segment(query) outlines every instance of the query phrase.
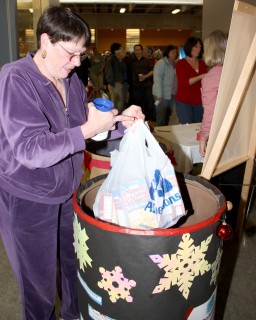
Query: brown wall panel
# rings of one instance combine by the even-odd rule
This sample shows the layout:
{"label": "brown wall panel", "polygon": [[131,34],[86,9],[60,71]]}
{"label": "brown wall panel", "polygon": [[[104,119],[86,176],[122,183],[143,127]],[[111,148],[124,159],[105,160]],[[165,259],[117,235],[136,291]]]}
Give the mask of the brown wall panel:
{"label": "brown wall panel", "polygon": [[187,39],[187,38],[191,36],[191,30],[184,30],[180,31],[174,30],[145,30],[140,32],[141,43],[145,46],[166,46],[170,44],[173,44],[179,46],[183,45]]}
{"label": "brown wall panel", "polygon": [[[184,30],[180,31],[174,30],[160,30],[158,31],[154,29],[141,30],[140,37],[140,42],[143,46],[154,47],[163,47],[172,44],[179,46],[182,46],[185,42],[187,38],[191,36],[192,32],[191,30]],[[117,42],[121,44],[125,47],[126,39],[126,29],[116,29],[112,30],[108,29],[99,29],[97,35],[98,33],[98,48],[99,52],[105,52],[110,50],[110,46],[113,42]]]}
{"label": "brown wall panel", "polygon": [[99,52],[101,52],[110,51],[110,47],[112,43],[116,42],[121,44],[121,45],[125,47],[126,41],[126,29],[116,29],[112,30],[108,29],[99,29],[98,32],[98,48]]}

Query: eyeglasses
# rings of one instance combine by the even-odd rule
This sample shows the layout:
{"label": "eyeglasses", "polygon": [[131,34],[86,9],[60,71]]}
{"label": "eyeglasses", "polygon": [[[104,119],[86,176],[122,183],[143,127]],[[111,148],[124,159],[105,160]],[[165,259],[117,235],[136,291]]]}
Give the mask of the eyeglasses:
{"label": "eyeglasses", "polygon": [[85,58],[87,57],[87,54],[88,53],[84,52],[80,54],[72,53],[67,50],[58,42],[56,43],[59,44],[59,45],[65,52],[69,54],[70,60],[71,60],[75,57],[80,58],[81,61]]}

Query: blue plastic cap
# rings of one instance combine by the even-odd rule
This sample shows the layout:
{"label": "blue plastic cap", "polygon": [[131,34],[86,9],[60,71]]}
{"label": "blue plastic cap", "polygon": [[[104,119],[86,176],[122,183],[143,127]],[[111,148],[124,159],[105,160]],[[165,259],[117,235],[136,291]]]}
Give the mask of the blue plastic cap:
{"label": "blue plastic cap", "polygon": [[93,101],[94,104],[97,109],[104,112],[112,110],[114,107],[114,105],[112,101],[106,99],[100,98],[95,98]]}

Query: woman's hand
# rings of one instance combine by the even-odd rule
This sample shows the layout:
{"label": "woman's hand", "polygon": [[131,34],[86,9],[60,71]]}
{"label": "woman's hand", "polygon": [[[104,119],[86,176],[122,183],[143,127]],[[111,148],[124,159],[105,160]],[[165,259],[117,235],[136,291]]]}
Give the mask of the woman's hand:
{"label": "woman's hand", "polygon": [[91,138],[97,134],[105,131],[114,130],[116,122],[121,121],[124,127],[127,128],[131,126],[137,120],[146,118],[142,112],[140,107],[133,105],[128,108],[120,115],[118,115],[118,109],[113,109],[110,111],[105,112],[99,111],[91,101],[88,105],[87,121],[81,127],[82,132],[85,139]]}
{"label": "woman's hand", "polygon": [[115,123],[119,120],[115,120],[118,113],[118,109],[112,109],[111,111],[103,112],[97,109],[91,101],[88,105],[87,115],[87,119],[86,123],[81,126],[81,128],[84,138],[87,139],[92,137],[99,133],[101,133],[105,131],[108,131],[115,127]]}
{"label": "woman's hand", "polygon": [[199,152],[202,157],[204,157],[206,153],[207,141],[205,140],[200,140],[199,148]]}
{"label": "woman's hand", "polygon": [[136,105],[131,105],[131,106],[124,110],[120,116],[126,116],[129,118],[121,120],[120,120],[125,128],[127,128],[133,125],[136,121],[140,119],[144,120],[145,119],[145,115],[142,112],[141,107],[140,107]]}
{"label": "woman's hand", "polygon": [[202,80],[206,74],[206,73],[199,75],[195,77],[189,79],[189,85],[193,85],[193,84],[197,83],[197,82]]}

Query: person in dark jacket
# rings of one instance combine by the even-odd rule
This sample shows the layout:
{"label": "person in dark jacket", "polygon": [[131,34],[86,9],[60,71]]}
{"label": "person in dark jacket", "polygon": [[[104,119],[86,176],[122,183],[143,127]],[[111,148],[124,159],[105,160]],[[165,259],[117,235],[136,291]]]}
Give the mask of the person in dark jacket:
{"label": "person in dark jacket", "polygon": [[75,72],[76,71],[78,76],[82,81],[85,87],[89,86],[88,85],[89,74],[89,70],[91,67],[91,63],[89,58],[87,55],[81,60],[81,64],[80,66],[75,68]]}
{"label": "person in dark jacket", "polygon": [[73,244],[73,217],[72,196],[75,189],[79,186],[82,174],[82,163],[86,140],[97,134],[113,128],[118,121],[117,130],[111,131],[111,137],[121,137],[125,127],[132,125],[136,119],[144,117],[139,107],[131,105],[121,116],[116,109],[106,112],[98,111],[92,102],[88,104],[85,86],[74,71],[74,68],[80,66],[82,57],[90,41],[90,29],[84,20],[70,9],[59,6],[53,6],[46,9],[39,20],[36,33],[38,42],[38,50],[34,53],[29,53],[23,58],[3,66],[0,75],[0,232],[3,243],[20,288],[24,320],[55,320],[56,275],[57,271],[57,256],[61,283],[61,302],[60,315],[62,319],[79,319],[76,283],[77,279],[76,260]]}
{"label": "person in dark jacket", "polygon": [[145,114],[146,120],[150,120],[155,121],[155,113],[154,100],[152,92],[153,76],[153,65],[151,61],[143,56],[143,47],[140,43],[134,46],[134,54],[129,63],[131,68],[132,76],[132,98],[131,103],[141,106],[144,114]]}
{"label": "person in dark jacket", "polygon": [[125,54],[120,43],[113,43],[110,48],[111,56],[107,59],[105,69],[105,77],[108,84],[108,89],[110,96],[110,100],[112,100],[116,108],[121,112],[125,107],[124,103],[125,99],[124,95],[127,88],[125,88],[126,84],[127,70],[126,63],[124,62]]}

